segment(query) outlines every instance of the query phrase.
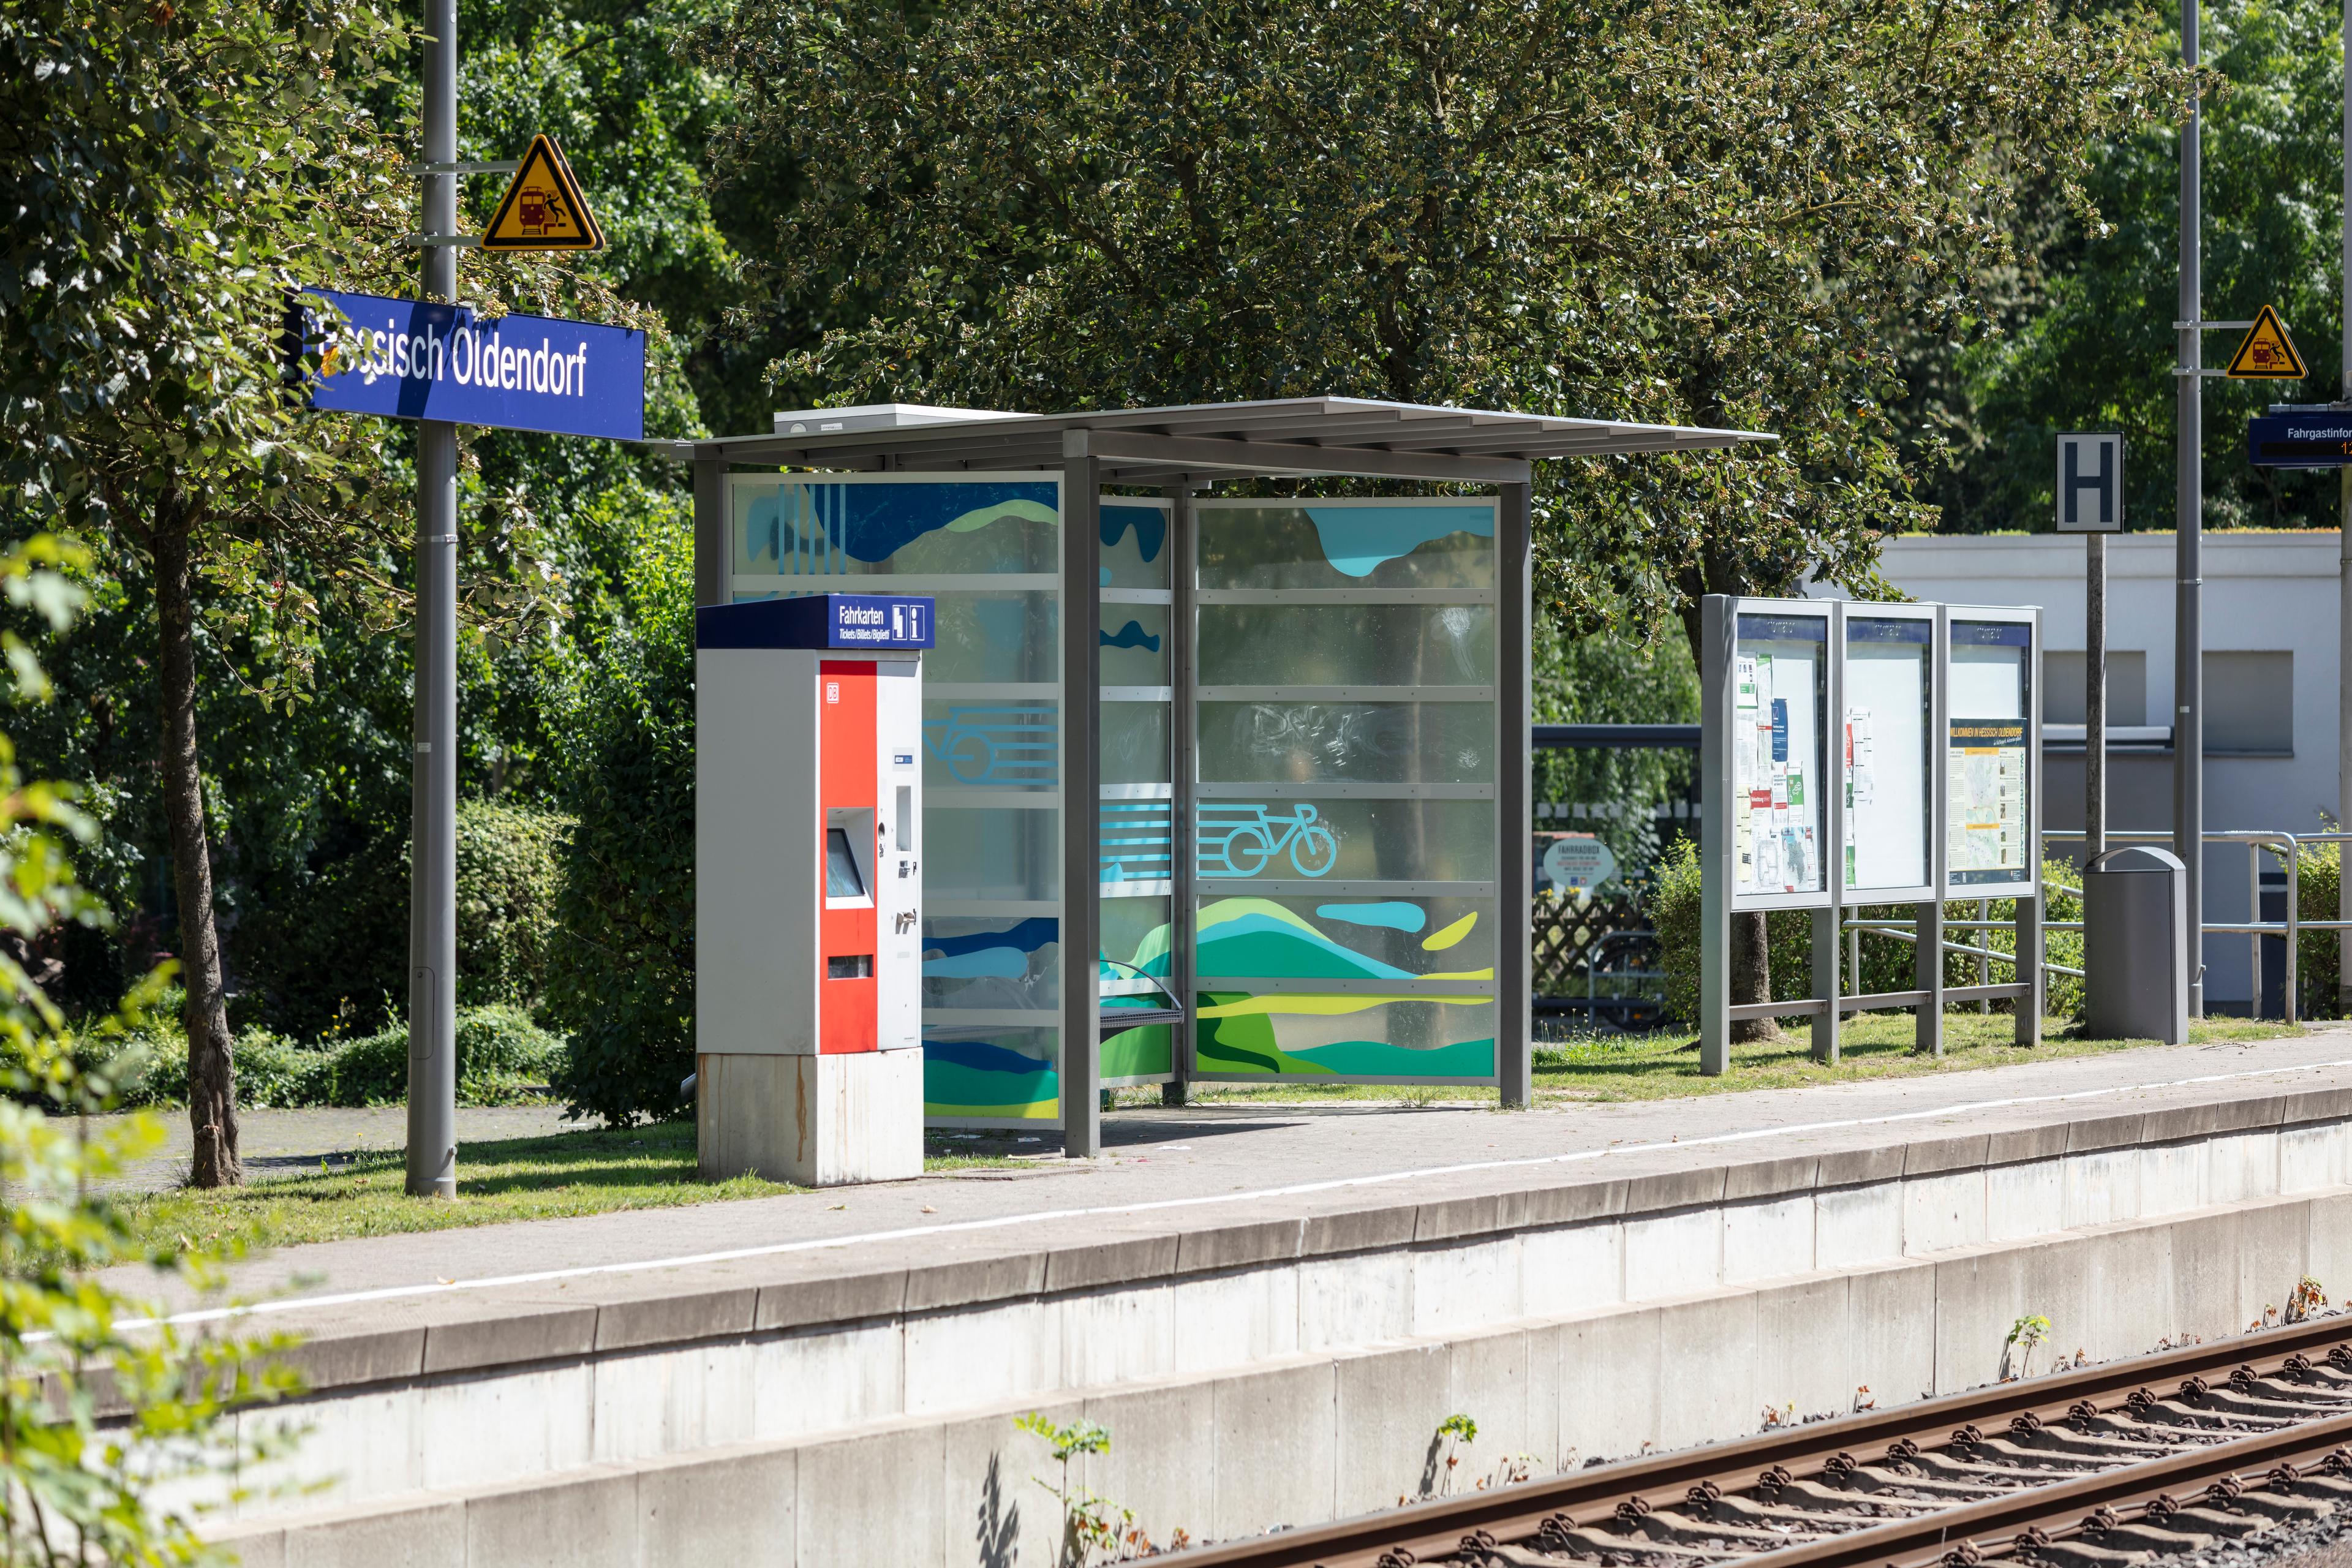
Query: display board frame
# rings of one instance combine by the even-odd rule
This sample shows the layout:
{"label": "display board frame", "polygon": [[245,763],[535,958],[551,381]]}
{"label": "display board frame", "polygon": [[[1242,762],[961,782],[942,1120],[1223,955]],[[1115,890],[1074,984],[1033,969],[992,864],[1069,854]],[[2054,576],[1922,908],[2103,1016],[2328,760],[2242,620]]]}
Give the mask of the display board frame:
{"label": "display board frame", "polygon": [[[2038,608],[1706,596],[1701,602],[1701,909],[1700,1043],[1703,1072],[1728,1071],[1732,1029],[1743,1020],[1809,1016],[1816,1058],[1837,1060],[1841,1018],[1849,1013],[1908,1006],[1916,1011],[1917,1049],[1941,1055],[1943,1007],[1953,1002],[2013,1000],[2019,1045],[2039,1044],[2043,984],[2041,952],[2042,636]],[[1841,746],[1833,770],[1817,749],[1806,761],[1834,786],[1822,790],[1818,829],[1836,856],[1816,887],[1759,892],[1742,869],[1743,825],[1754,839],[1761,704],[1784,691],[1764,692],[1756,666],[1757,644],[1780,625],[1801,619],[1824,622],[1828,657],[1816,682],[1824,713],[1836,715],[1841,736],[1849,718],[1851,626],[1877,621],[1923,621],[1929,628],[1925,730],[1929,751],[1918,787],[1927,818],[1923,883],[1863,888],[1844,885],[1847,762]],[[2007,813],[2001,773],[2022,765],[2013,802],[2021,861],[2015,877],[1955,885],[1949,868],[1952,746],[1952,652],[1953,624],[2018,627],[2024,652],[2017,717],[1962,713],[1960,719],[2018,726],[2021,758],[1989,760],[1990,797]],[[1736,1004],[1729,999],[1732,917],[1798,909],[1812,914],[1812,994]],[[2015,957],[1992,954],[2016,971],[2009,984],[1948,984],[1945,958],[1950,951],[1976,952],[1985,941],[1947,942],[1945,900],[2014,900]],[[1913,942],[1915,984],[1911,990],[1855,994],[1845,992],[1848,910],[1909,903],[1915,918],[1887,927],[1876,940]],[[1775,713],[1770,727],[1773,763],[1786,764],[1804,747],[1796,723]],[[1780,818],[1780,776],[1771,775],[1774,832],[1795,831]],[[1829,741],[1825,724],[1811,737],[1820,748]]]}
{"label": "display board frame", "polygon": [[[1707,774],[1713,798],[1726,802],[1733,910],[1742,911],[1822,908],[1832,900],[1832,847],[1841,843],[1843,826],[1831,742],[1832,717],[1841,710],[1838,605],[1832,601],[1742,598],[1727,619],[1732,664],[1710,713],[1716,719],[1723,765]],[[1804,712],[1803,694],[1780,688],[1749,689],[1739,677],[1744,668],[1753,679],[1776,661],[1764,648],[1799,647],[1813,639],[1801,635],[1776,637],[1771,632],[1809,623],[1820,625],[1821,667],[1811,683],[1811,712]],[[1779,879],[1819,884],[1774,891],[1759,890],[1768,879],[1746,874],[1769,853],[1783,865],[1800,854],[1809,862],[1801,874]]]}

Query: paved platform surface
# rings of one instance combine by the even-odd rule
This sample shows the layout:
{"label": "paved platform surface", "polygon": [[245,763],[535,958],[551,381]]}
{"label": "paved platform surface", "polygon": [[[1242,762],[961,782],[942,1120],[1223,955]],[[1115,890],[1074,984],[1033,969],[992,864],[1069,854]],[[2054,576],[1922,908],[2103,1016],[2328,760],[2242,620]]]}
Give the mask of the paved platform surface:
{"label": "paved platform surface", "polygon": [[840,1267],[929,1246],[943,1249],[1197,1226],[1221,1226],[1308,1206],[1412,1204],[1757,1160],[1811,1155],[2241,1099],[2352,1089],[2352,1024],[2287,1038],[2052,1059],[1940,1076],[1633,1103],[1574,1105],[1526,1112],[1351,1104],[1127,1110],[1106,1116],[1107,1153],[1093,1162],[1041,1157],[1034,1166],[935,1174],[917,1181],[719,1204],[351,1240],[293,1247],[245,1264],[233,1277],[234,1294],[285,1307],[337,1306],[709,1266],[819,1251]]}

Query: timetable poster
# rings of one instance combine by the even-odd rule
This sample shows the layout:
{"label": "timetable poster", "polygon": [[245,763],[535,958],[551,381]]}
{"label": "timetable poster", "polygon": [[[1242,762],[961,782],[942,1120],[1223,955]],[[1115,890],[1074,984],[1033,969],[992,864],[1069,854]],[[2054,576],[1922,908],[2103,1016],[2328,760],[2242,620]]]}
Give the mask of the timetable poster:
{"label": "timetable poster", "polygon": [[1928,881],[1930,667],[1934,625],[1926,619],[1850,617],[1846,620],[1845,707],[1842,736],[1844,798],[1843,887],[1859,889],[1916,887]]}
{"label": "timetable poster", "polygon": [[1825,621],[1811,617],[1742,615],[1734,662],[1734,709],[1732,724],[1735,892],[1753,894],[1811,892],[1823,889],[1821,721],[1828,644]]}
{"label": "timetable poster", "polygon": [[1952,886],[1999,886],[2031,880],[2029,678],[2032,628],[2019,623],[1974,623],[1953,621],[1951,630],[1950,704],[1947,768],[1947,879]]}

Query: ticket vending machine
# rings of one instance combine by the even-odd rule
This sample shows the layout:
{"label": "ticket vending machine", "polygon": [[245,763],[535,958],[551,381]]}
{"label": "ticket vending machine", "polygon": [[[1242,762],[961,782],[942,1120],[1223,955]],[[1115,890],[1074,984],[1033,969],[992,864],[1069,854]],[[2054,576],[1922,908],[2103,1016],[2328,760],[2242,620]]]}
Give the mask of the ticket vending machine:
{"label": "ticket vending machine", "polygon": [[814,1186],[914,1177],[922,1171],[920,651],[933,645],[933,604],[925,597],[833,594],[701,608],[697,611],[696,1087],[699,1171],[714,1180],[748,1173]]}

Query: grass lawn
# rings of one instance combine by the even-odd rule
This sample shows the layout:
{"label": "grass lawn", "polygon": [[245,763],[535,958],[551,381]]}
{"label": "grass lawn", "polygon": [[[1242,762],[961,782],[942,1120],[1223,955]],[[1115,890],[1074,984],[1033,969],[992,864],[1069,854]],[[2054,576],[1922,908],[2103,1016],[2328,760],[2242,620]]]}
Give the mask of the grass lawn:
{"label": "grass lawn", "polygon": [[[748,1176],[713,1184],[696,1179],[695,1129],[690,1121],[625,1130],[597,1130],[466,1144],[459,1197],[453,1203],[415,1202],[404,1195],[404,1158],[398,1150],[353,1153],[315,1172],[257,1181],[242,1188],[207,1193],[186,1189],[126,1198],[140,1234],[153,1243],[240,1244],[257,1247],[793,1194],[808,1190]],[[934,1143],[927,1149],[926,1169],[940,1171],[1009,1163],[1003,1158]]]}
{"label": "grass lawn", "polygon": [[[1607,1101],[1667,1099],[1822,1083],[1954,1072],[2154,1045],[2152,1040],[2085,1040],[2072,1019],[2045,1018],[2042,1046],[2024,1051],[2012,1045],[2013,1020],[2006,1016],[1954,1012],[1946,1018],[1946,1053],[1940,1059],[1913,1054],[1914,1018],[1908,1014],[1861,1015],[1849,1019],[1843,1033],[1841,1063],[1833,1068],[1811,1059],[1809,1031],[1801,1025],[1776,1041],[1734,1046],[1732,1071],[1716,1079],[1700,1075],[1695,1037],[1677,1031],[1642,1036],[1591,1036],[1537,1045],[1535,1081],[1538,1102]],[[1371,1100],[1412,1104],[1490,1100],[1495,1090],[1473,1087],[1433,1088],[1411,1086],[1201,1083],[1190,1097],[1197,1103],[1262,1103]],[[2191,1043],[2271,1038],[2299,1032],[2280,1024],[2213,1017],[2192,1026]],[[1158,1103],[1158,1089],[1120,1090],[1123,1104]]]}

